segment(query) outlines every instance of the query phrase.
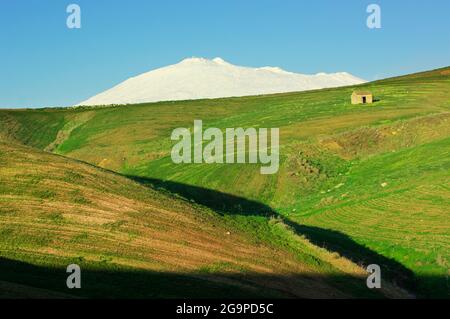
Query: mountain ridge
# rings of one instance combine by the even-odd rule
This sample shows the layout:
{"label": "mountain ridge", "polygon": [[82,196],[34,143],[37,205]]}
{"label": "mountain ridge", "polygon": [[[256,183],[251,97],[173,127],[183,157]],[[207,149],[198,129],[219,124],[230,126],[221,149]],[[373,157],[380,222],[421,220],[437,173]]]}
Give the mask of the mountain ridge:
{"label": "mountain ridge", "polygon": [[94,96],[78,104],[77,106],[85,106],[155,102],[235,97],[302,91],[359,84],[367,82],[346,72],[332,73],[328,74],[322,72],[311,75],[301,74],[287,71],[277,67],[268,66],[255,68],[234,65],[218,57],[211,59],[193,57],[182,60],[178,63],[152,70],[130,78],[109,89]]}

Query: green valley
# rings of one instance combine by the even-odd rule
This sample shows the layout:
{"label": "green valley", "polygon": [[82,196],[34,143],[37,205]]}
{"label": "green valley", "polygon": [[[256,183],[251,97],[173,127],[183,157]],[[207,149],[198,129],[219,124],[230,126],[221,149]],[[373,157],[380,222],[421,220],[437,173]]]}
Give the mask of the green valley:
{"label": "green valley", "polygon": [[[450,297],[450,67],[436,70],[372,82],[358,86],[259,96],[96,107],[0,110],[0,290],[22,295],[24,291],[53,296],[74,293],[59,286],[64,280],[66,264],[77,261],[86,271],[86,278],[98,282],[79,293],[81,297],[124,297],[246,296],[369,298]],[[192,127],[194,120],[202,120],[204,127],[280,128],[280,168],[277,174],[261,176],[258,164],[174,164],[171,159],[171,131],[179,127]],[[365,266],[379,263],[384,277],[380,291],[367,289]],[[375,104],[352,105],[349,98],[355,89],[374,92]],[[23,269],[18,276],[12,269]]]}

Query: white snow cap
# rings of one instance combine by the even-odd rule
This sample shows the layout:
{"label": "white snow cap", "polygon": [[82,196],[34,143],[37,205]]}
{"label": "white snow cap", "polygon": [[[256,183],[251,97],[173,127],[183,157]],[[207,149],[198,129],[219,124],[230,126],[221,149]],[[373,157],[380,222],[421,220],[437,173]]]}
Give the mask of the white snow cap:
{"label": "white snow cap", "polygon": [[79,105],[96,105],[129,104],[151,102],[200,99],[211,98],[233,97],[292,92],[359,84],[367,82],[346,72],[328,74],[324,73],[318,73],[314,75],[307,75],[289,72],[277,67],[266,67],[256,68],[236,66],[218,57],[211,60],[203,58],[194,57],[183,60],[176,64],[154,70],[131,78],[108,90],[78,104]]}

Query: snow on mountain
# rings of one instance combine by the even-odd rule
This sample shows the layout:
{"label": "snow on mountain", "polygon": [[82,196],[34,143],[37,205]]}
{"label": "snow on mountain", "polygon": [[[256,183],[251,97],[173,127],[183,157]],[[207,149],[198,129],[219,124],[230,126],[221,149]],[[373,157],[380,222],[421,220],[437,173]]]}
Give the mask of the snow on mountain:
{"label": "snow on mountain", "polygon": [[110,89],[78,104],[85,105],[131,104],[149,102],[184,100],[211,98],[232,97],[291,92],[360,84],[366,81],[345,72],[328,74],[324,73],[318,73],[314,75],[306,75],[289,72],[277,67],[266,67],[256,68],[237,66],[229,63],[220,58],[210,60],[202,58],[188,58],[176,64],[154,70],[131,78]]}

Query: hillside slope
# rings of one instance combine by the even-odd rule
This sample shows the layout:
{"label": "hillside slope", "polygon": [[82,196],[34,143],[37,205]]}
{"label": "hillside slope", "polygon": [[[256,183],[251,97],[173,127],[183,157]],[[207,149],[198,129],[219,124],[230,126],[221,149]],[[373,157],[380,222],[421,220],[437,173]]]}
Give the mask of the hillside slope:
{"label": "hillside slope", "polygon": [[[437,70],[350,87],[295,93],[223,99],[157,103],[113,107],[52,110],[0,111],[0,130],[6,138],[77,159],[124,174],[154,188],[173,193],[211,208],[235,225],[264,221],[267,215],[281,215],[291,231],[307,237],[312,242],[359,264],[379,263],[386,277],[424,297],[450,297],[448,277],[450,258],[449,192],[450,114],[450,67]],[[169,157],[172,144],[169,136],[175,127],[192,127],[194,119],[202,119],[205,127],[279,127],[281,136],[281,166],[278,175],[261,176],[256,165],[174,165]],[[350,94],[355,88],[373,91],[376,101],[373,105],[355,106],[350,104]],[[281,231],[283,237],[290,231]],[[254,228],[251,223],[246,232]]]}
{"label": "hillside slope", "polygon": [[[0,142],[0,297],[34,296],[65,297],[71,294],[92,297],[218,297],[282,296],[287,297],[341,297],[372,296],[364,287],[364,271],[344,258],[339,258],[293,234],[288,237],[280,230],[281,224],[248,219],[247,224],[258,228],[258,237],[203,207],[148,188],[121,176],[89,165],[16,144]],[[84,288],[79,291],[69,291],[65,286],[65,267],[71,263],[81,264]],[[395,288],[384,290],[387,295],[407,296]],[[345,278],[346,286],[338,282]]]}

